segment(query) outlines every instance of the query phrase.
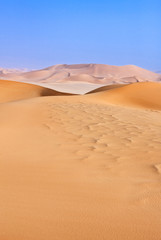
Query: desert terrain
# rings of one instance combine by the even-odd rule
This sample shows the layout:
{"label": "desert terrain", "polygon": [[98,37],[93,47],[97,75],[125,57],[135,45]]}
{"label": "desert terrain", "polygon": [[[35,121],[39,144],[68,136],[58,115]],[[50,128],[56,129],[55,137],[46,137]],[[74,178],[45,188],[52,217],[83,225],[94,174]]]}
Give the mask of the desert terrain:
{"label": "desert terrain", "polygon": [[34,84],[62,92],[81,94],[84,94],[102,86],[117,84],[126,84],[138,82],[150,82],[148,81],[156,82],[161,81],[161,74],[152,72],[134,65],[116,66],[101,64],[74,64],[70,65],[64,64],[58,64],[43,69],[30,71],[17,69],[6,69],[0,68],[0,79],[10,80],[28,83]]}
{"label": "desert terrain", "polygon": [[[64,70],[57,73],[61,79],[54,81],[56,77],[49,74],[51,68],[43,70],[42,74],[38,71],[28,73],[18,72],[1,73],[0,90],[0,163],[1,170],[0,179],[0,240],[7,240],[124,240],[161,240],[161,130],[161,90],[160,75],[134,66],[122,67],[96,66],[90,65],[72,67],[68,65],[60,65]],[[51,84],[59,84],[58,89]],[[110,69],[110,74],[106,68]]]}

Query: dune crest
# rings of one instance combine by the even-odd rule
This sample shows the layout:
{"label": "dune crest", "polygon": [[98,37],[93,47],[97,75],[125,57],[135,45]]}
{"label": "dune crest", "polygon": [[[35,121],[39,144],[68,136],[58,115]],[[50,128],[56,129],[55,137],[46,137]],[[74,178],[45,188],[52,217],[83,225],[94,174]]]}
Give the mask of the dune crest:
{"label": "dune crest", "polygon": [[161,75],[141,68],[136,66],[131,65],[121,66],[116,66],[100,64],[75,64],[71,65],[63,64],[61,65],[56,65],[46,68],[39,70],[28,72],[9,73],[1,71],[0,77],[4,79],[23,81],[28,81],[48,83],[65,82],[65,83],[73,81],[81,81],[98,84],[124,83],[140,82],[145,81],[161,81]]}
{"label": "dune crest", "polygon": [[101,101],[118,105],[131,106],[146,108],[152,109],[161,110],[161,83],[151,82],[144,82],[142,83],[136,83],[125,85],[117,85],[102,87],[95,90],[91,92],[93,94],[87,96],[92,99],[94,99],[97,101]]}
{"label": "dune crest", "polygon": [[72,94],[63,93],[50,89],[35,85],[12,81],[2,80],[0,80],[0,103],[5,102],[7,102],[19,100],[31,98],[43,96],[61,96],[70,95]]}

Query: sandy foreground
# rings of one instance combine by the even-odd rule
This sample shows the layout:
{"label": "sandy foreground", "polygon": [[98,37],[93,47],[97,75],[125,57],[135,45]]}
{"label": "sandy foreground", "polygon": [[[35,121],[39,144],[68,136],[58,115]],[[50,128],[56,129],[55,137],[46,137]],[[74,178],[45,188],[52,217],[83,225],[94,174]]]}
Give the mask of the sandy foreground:
{"label": "sandy foreground", "polygon": [[161,111],[161,98],[160,94],[161,84],[157,83],[139,83],[116,88],[80,96],[48,96],[56,94],[50,92],[43,94],[44,90],[30,86],[28,91],[21,85],[13,86],[9,96],[9,88],[1,82],[0,86],[3,90],[3,95],[0,99],[0,199],[0,240],[116,240],[161,240]]}

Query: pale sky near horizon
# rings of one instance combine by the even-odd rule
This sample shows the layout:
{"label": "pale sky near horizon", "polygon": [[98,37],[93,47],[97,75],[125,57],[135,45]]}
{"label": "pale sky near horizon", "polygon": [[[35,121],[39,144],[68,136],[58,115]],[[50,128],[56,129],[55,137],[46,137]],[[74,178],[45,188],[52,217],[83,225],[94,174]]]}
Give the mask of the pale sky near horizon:
{"label": "pale sky near horizon", "polygon": [[0,0],[0,67],[9,68],[19,68],[38,69],[56,64],[99,63],[114,65],[122,65],[133,64],[153,71],[161,70],[161,0],[137,0],[133,1],[121,0],[116,0],[110,1],[106,0],[84,0],[80,1],[68,0],[69,1],[61,0],[57,1],[47,0],[45,1],[41,0],[37,1],[31,0],[26,1],[14,0]]}

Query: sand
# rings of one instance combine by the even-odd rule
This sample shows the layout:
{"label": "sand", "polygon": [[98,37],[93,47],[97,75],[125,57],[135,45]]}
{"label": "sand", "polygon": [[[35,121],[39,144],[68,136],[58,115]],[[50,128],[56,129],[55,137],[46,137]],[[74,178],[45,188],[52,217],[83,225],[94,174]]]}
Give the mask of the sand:
{"label": "sand", "polygon": [[161,83],[151,82],[145,82],[141,83],[137,83],[125,85],[120,85],[118,84],[110,86],[106,86],[99,88],[96,89],[88,93],[96,93],[88,96],[90,99],[94,99],[98,102],[103,101],[101,102],[116,104],[116,105],[131,106],[135,107],[144,108],[156,109],[161,110]]}
{"label": "sand", "polygon": [[[58,92],[74,94],[85,94],[91,91],[101,87],[105,86],[107,85],[101,84],[94,84],[86,82],[71,82],[63,83],[65,82],[59,83],[46,83],[27,81],[28,82],[23,82],[25,83],[43,87],[44,88],[46,88],[58,91]],[[109,86],[111,86],[110,84]]]}
{"label": "sand", "polygon": [[70,95],[72,94],[56,91],[57,90],[52,90],[48,88],[46,88],[36,85],[19,82],[4,80],[0,80],[0,103],[7,102],[15,101],[25,99],[37,97],[42,96],[57,96],[66,95]]}
{"label": "sand", "polygon": [[108,65],[102,64],[76,64],[70,65],[64,64],[60,65],[56,65],[43,69],[33,71],[25,72],[16,72],[12,70],[11,71],[7,70],[0,70],[0,78],[11,80],[21,81],[26,82],[30,81],[38,83],[48,83],[49,85],[53,83],[58,83],[79,82],[85,82],[95,84],[102,84],[106,85],[108,84],[129,83],[149,81],[161,81],[161,74],[150,71],[133,65],[117,66]]}
{"label": "sand", "polygon": [[[153,83],[150,85],[146,84],[134,84],[81,96],[43,96],[39,94],[32,96],[29,88],[27,98],[19,100],[19,91],[15,92],[9,102],[8,98],[9,94],[8,89],[3,89],[4,96],[6,91],[6,103],[3,95],[3,101],[0,105],[0,165],[1,169],[0,180],[0,239],[5,240],[97,240],[159,240],[161,235],[161,154],[160,150],[161,142],[161,113],[158,109],[160,86]],[[21,91],[26,91],[26,85],[21,86]],[[144,93],[140,100],[140,92]],[[135,97],[129,98],[133,92]],[[146,105],[142,104],[144,98]],[[15,85],[15,89],[20,87]],[[124,93],[124,99],[121,98]]]}

